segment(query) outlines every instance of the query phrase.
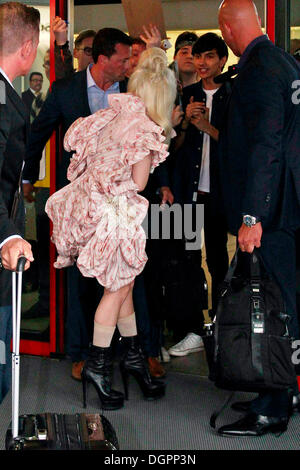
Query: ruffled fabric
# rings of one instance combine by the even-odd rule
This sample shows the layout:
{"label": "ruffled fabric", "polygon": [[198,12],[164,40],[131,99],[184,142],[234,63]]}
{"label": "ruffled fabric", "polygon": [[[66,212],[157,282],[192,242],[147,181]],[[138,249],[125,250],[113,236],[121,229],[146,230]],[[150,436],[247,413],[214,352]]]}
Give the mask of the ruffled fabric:
{"label": "ruffled fabric", "polygon": [[104,286],[113,291],[129,283],[142,271],[147,260],[145,251],[146,235],[141,225],[147,213],[148,201],[137,193],[138,188],[132,178],[132,166],[150,154],[153,169],[168,156],[167,146],[164,142],[163,130],[147,117],[145,107],[140,98],[127,94],[109,95],[110,108],[98,112],[86,118],[80,118],[71,126],[66,134],[64,144],[67,151],[74,151],[68,170],[68,178],[71,183],[50,197],[46,205],[46,211],[53,222],[52,241],[57,245],[58,257],[54,266],[60,268],[72,265],[75,261],[84,276],[95,277]]}
{"label": "ruffled fabric", "polygon": [[107,108],[109,109],[102,110],[86,118],[79,118],[72,124],[65,135],[64,142],[64,147],[67,152],[75,151],[71,159],[67,174],[67,178],[72,181],[86,169],[87,161],[86,162],[88,156],[92,156],[96,154],[98,147],[98,136],[100,132],[118,113],[117,109]]}

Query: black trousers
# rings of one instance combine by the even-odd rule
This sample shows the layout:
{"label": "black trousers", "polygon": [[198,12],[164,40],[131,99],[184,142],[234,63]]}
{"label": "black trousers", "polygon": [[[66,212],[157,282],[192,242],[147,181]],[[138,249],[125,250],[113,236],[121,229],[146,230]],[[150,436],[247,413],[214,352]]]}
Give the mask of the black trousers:
{"label": "black trousers", "polygon": [[205,238],[206,260],[207,266],[211,276],[212,288],[212,314],[214,315],[217,306],[218,294],[218,288],[220,284],[224,279],[228,268],[229,261],[227,249],[228,233],[226,220],[224,215],[217,207],[215,202],[212,198],[210,194],[203,195],[199,194],[197,200],[197,204],[204,204],[204,234]]}
{"label": "black trousers", "polygon": [[[212,311],[210,316],[214,317],[215,311],[217,307],[218,297],[218,288],[220,284],[224,279],[227,271],[229,262],[227,248],[227,224],[224,216],[217,207],[216,202],[209,194],[198,194],[197,203],[204,205],[204,232],[206,255],[206,262],[211,278]],[[189,332],[193,332],[199,335],[203,335],[203,330],[204,318],[202,308],[199,310],[199,303],[194,297],[188,293],[191,286],[193,293],[196,289],[200,290],[202,286],[200,285],[201,279],[202,252],[199,248],[198,250],[185,250],[185,268],[184,277],[186,284],[184,318],[184,322],[181,320],[181,336],[183,337]],[[196,207],[194,204],[193,209],[193,232],[198,228],[195,220],[196,214]]]}
{"label": "black trousers", "polygon": [[[291,336],[295,338],[299,338],[299,331],[296,306],[296,264],[295,235],[292,230],[280,230],[273,232],[264,232],[262,237],[260,250],[265,267],[268,272],[279,286],[286,305],[286,309],[291,318],[289,329]],[[251,403],[251,411],[265,416],[278,417],[288,416],[288,391],[281,391],[271,392],[262,393]],[[295,384],[293,394],[299,393],[295,375]]]}

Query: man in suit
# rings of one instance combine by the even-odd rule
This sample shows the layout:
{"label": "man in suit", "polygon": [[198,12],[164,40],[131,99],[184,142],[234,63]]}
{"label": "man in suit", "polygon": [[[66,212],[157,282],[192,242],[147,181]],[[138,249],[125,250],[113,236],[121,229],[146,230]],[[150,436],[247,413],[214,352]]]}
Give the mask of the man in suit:
{"label": "man in suit", "polygon": [[[63,136],[74,121],[80,117],[85,117],[108,106],[107,96],[112,93],[126,92],[126,86],[125,75],[129,66],[131,40],[125,33],[113,28],[106,28],[98,31],[93,44],[93,61],[86,70],[79,71],[70,78],[59,80],[53,84],[52,89],[32,127],[27,151],[23,177],[32,183],[38,179],[40,158],[43,148],[54,130],[61,124]],[[79,296],[81,291],[85,292],[85,285],[94,281],[84,279],[75,265],[67,269],[68,285],[68,306],[66,330],[67,334],[67,351],[72,361],[72,375],[74,379],[80,380],[83,361],[87,356],[87,351],[89,340]],[[61,161],[57,160],[57,190],[68,183],[67,176],[67,170],[71,154],[63,150]],[[31,184],[24,184],[24,193],[28,194],[32,189]],[[95,289],[99,283],[95,281]],[[87,297],[88,301],[92,300]]]}
{"label": "man in suit", "polygon": [[43,75],[39,72],[31,72],[29,80],[29,89],[22,93],[22,100],[27,108],[29,113],[32,120],[36,117],[36,114],[32,107],[34,100],[38,100],[39,104],[39,108],[41,107],[42,95],[41,91],[43,83]]}
{"label": "man in suit", "polygon": [[30,263],[33,259],[30,244],[22,238],[24,221],[24,205],[20,203],[14,221],[10,217],[15,193],[18,188],[25,154],[26,136],[29,124],[25,106],[14,89],[12,83],[16,77],[26,75],[29,71],[35,58],[39,39],[39,25],[40,17],[39,12],[35,9],[16,2],[9,2],[0,5],[0,70],[1,90],[5,90],[0,102],[0,164],[1,170],[0,193],[0,238],[1,260],[4,269],[0,273],[0,340],[5,343],[5,357],[1,357],[0,364],[0,403],[10,387],[11,375],[10,346],[12,329],[11,286],[11,271],[16,268],[18,256],[23,255],[28,259],[24,269],[29,269]]}
{"label": "man in suit", "polygon": [[[55,50],[55,72],[56,80],[60,78],[67,78],[72,76],[75,71],[73,67],[73,57],[69,48],[68,35],[68,27],[65,21],[59,17],[56,17],[52,22],[51,27],[55,36],[55,44],[54,42]],[[81,71],[86,69],[88,65],[93,62],[92,51],[92,46],[94,38],[96,35],[96,31],[87,29],[80,32],[79,33],[74,43],[74,56],[77,60],[77,67],[76,72]]]}
{"label": "man in suit", "polygon": [[[225,125],[220,134],[220,174],[227,219],[230,231],[237,236],[243,258],[248,257],[255,247],[259,248],[266,269],[280,287],[290,318],[290,332],[292,337],[298,338],[299,332],[297,323],[296,304],[295,255],[295,229],[300,226],[300,158],[299,154],[300,142],[300,105],[293,100],[294,84],[299,78],[300,69],[297,63],[291,56],[275,46],[263,33],[254,3],[250,0],[224,0],[219,9],[219,22],[223,37],[230,48],[240,59],[238,66],[238,76],[235,81],[226,112]],[[250,402],[238,403],[233,404],[234,409],[247,412],[243,419],[219,429],[219,434],[235,436],[256,436],[271,432],[282,432],[286,430],[289,417],[289,391],[266,391]],[[299,391],[295,378],[293,393],[294,408],[299,407]]]}

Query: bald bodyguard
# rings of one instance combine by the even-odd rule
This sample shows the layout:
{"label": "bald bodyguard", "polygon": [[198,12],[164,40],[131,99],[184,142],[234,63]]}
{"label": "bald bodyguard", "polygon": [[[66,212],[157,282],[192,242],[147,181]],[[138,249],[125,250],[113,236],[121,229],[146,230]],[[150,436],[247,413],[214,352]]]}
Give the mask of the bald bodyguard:
{"label": "bald bodyguard", "polygon": [[[227,108],[227,117],[224,128],[220,135],[220,176],[226,215],[230,232],[238,236],[238,242],[244,258],[248,258],[255,248],[259,248],[266,270],[279,286],[286,305],[287,312],[290,316],[290,335],[295,338],[299,337],[296,306],[295,230],[300,226],[300,107],[293,99],[294,90],[293,86],[300,73],[299,65],[291,56],[275,46],[263,33],[255,4],[250,0],[223,0],[219,10],[219,24],[225,42],[240,59],[237,69],[238,73]],[[295,374],[295,384],[290,396],[287,391],[269,391],[262,393],[251,402],[235,403],[232,408],[246,413],[241,420],[218,429],[220,434],[235,436],[257,436],[272,432],[281,432],[286,431],[291,410],[299,410],[299,392]],[[244,259],[245,266],[248,260]]]}

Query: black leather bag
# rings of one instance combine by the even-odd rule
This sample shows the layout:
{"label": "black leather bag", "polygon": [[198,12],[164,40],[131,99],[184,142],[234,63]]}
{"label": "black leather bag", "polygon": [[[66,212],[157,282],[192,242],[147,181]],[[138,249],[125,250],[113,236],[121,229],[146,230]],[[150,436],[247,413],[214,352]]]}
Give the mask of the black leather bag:
{"label": "black leather bag", "polygon": [[235,278],[234,274],[238,263],[238,249],[235,254],[221,289],[215,322],[214,337],[215,344],[213,374],[215,385],[220,388],[235,391],[259,392],[265,390],[285,390],[295,382],[295,371],[292,361],[291,339],[288,330],[289,317],[285,312],[285,306],[278,286],[266,273],[262,274],[262,264],[258,250],[256,248],[250,257],[250,279]]}

